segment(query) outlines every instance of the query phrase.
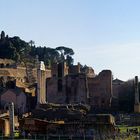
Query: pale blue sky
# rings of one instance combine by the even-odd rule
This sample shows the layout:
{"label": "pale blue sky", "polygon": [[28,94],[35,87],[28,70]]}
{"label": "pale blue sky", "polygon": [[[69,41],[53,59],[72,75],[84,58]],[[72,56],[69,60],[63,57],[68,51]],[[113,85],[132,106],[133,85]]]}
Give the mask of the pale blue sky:
{"label": "pale blue sky", "polygon": [[97,74],[104,69],[111,69],[115,78],[119,78],[123,80],[127,80],[134,77],[136,75],[140,76],[140,0],[0,0],[0,30],[4,30],[10,36],[20,36],[24,41],[34,40],[36,45],[37,46],[41,45],[42,46],[51,47],[64,46],[69,47],[73,49],[75,53],[74,57],[75,59],[75,64],[79,61],[84,65],[92,66]]}

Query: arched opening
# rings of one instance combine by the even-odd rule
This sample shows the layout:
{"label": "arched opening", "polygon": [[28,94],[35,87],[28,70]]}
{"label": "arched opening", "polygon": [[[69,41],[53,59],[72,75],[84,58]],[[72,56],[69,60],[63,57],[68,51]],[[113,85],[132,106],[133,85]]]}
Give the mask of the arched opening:
{"label": "arched opening", "polygon": [[63,63],[59,63],[58,66],[58,76],[60,79],[63,75]]}
{"label": "arched opening", "polygon": [[104,108],[105,106],[105,99],[102,99],[101,102],[101,107]]}
{"label": "arched opening", "polygon": [[0,64],[0,68],[4,68],[4,64],[2,64],[4,63]]}
{"label": "arched opening", "polygon": [[0,93],[3,91],[4,87],[4,82],[3,77],[0,77]]}
{"label": "arched opening", "polygon": [[10,64],[6,64],[6,68],[9,68]]}
{"label": "arched opening", "polygon": [[6,84],[6,88],[10,89],[14,89],[16,85],[15,82],[16,81],[8,81]]}

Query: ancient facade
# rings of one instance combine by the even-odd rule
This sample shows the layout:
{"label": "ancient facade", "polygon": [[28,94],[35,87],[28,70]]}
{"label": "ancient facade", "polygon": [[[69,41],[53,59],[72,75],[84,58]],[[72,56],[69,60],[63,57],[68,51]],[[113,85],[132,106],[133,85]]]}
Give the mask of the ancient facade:
{"label": "ancient facade", "polygon": [[[23,88],[28,88],[32,84],[37,83],[37,68],[33,67],[35,68],[30,68],[30,70],[27,70],[29,69],[23,66],[21,66],[15,63],[14,61],[6,59],[0,59],[0,65],[3,67],[0,67],[0,83],[1,87],[3,86],[5,87],[7,82],[11,81],[12,82],[16,85],[15,86]],[[50,77],[51,75],[51,71],[47,69],[45,71],[46,73],[46,77],[44,78]],[[27,80],[30,78],[31,80],[31,76],[34,80],[34,81],[35,82],[31,83]],[[29,74],[30,72],[30,76]]]}
{"label": "ancient facade", "polygon": [[125,82],[121,80],[116,78],[116,80],[115,78],[112,82],[112,85],[113,93],[111,106],[112,110],[118,111],[119,109],[119,98],[122,91],[123,86],[125,83]]}
{"label": "ancient facade", "polygon": [[118,79],[114,79],[113,82],[112,87],[113,85],[113,91],[112,104],[111,104],[113,112],[114,111],[129,112],[133,112],[134,110],[134,92],[135,94],[134,89],[135,89],[134,84],[134,80],[132,79],[127,81],[123,81]]}
{"label": "ancient facade", "polygon": [[[12,101],[16,104],[16,112],[18,112],[21,114],[26,112],[27,111],[31,111],[36,105],[37,86],[37,68],[35,67],[30,69],[30,70],[23,66],[19,65],[13,61],[12,60],[4,59],[0,59],[0,67],[1,65],[0,72],[0,99],[1,109],[4,109],[4,105],[9,102]],[[44,80],[45,81],[47,77],[50,77],[51,75],[50,69],[49,71],[48,69],[44,71],[44,74],[42,77]],[[33,77],[34,81],[33,83],[29,82],[28,79],[30,78]],[[44,82],[44,91],[46,90],[46,85]],[[43,95],[43,99],[46,101],[45,97]],[[20,103],[22,104],[22,109],[21,107]],[[30,77],[28,77],[29,75],[30,72]],[[46,92],[43,93],[46,95]],[[21,112],[17,111],[20,110],[21,110]],[[42,87],[39,89],[43,89]],[[44,77],[44,75],[45,75],[47,76]],[[30,103],[32,104],[27,104]],[[25,95],[25,99],[24,97]]]}
{"label": "ancient facade", "polygon": [[[33,82],[38,84],[38,102],[41,103],[45,103],[45,101],[49,102],[50,103],[67,104],[80,103],[87,104],[91,105],[94,109],[98,109],[102,108],[106,109],[110,108],[112,93],[112,74],[110,70],[104,70],[97,75],[95,74],[94,70],[90,67],[86,67],[82,69],[79,62],[77,65],[73,65],[69,67],[65,64],[67,63],[62,62],[57,64],[57,63],[53,64],[51,70],[46,69],[40,70],[42,69],[33,68],[29,71],[33,71],[31,73],[35,80],[36,81]],[[28,82],[28,69],[25,67],[13,65],[15,64],[12,61],[12,65],[8,65],[12,67],[5,67],[5,65],[1,68],[0,69],[0,75],[3,86],[5,86],[4,84],[10,81],[14,82],[13,83],[13,86],[23,88],[25,93],[26,92],[31,93],[31,90],[36,95],[35,91],[29,82],[29,85]],[[43,97],[43,101],[39,101],[42,99]]]}
{"label": "ancient facade", "polygon": [[103,71],[99,73],[96,77],[92,78],[88,78],[87,80],[88,84],[89,100],[90,105],[97,109],[109,109],[111,107],[112,91],[112,72],[109,70],[103,70]]}
{"label": "ancient facade", "polygon": [[7,89],[9,90],[5,90],[2,94],[1,92],[0,99],[1,100],[0,105],[1,109],[4,109],[6,112],[6,108],[9,103],[13,102],[15,106],[16,113],[21,114],[22,114],[29,111],[28,108],[27,99],[26,95],[22,90],[18,89]]}
{"label": "ancient facade", "polygon": [[57,64],[52,67],[52,77],[47,79],[47,101],[49,102],[65,104],[66,103],[72,104],[75,103],[82,103],[91,105],[94,108],[99,109],[103,108],[105,109],[109,109],[111,104],[112,90],[112,74],[110,70],[103,70],[99,75],[95,76],[94,69],[90,68],[84,72],[80,70],[80,68],[79,64],[70,67],[66,67],[65,63],[60,63],[62,64]]}
{"label": "ancient facade", "polygon": [[6,68],[15,67],[16,65],[14,61],[13,60],[5,59],[0,59],[0,68]]}

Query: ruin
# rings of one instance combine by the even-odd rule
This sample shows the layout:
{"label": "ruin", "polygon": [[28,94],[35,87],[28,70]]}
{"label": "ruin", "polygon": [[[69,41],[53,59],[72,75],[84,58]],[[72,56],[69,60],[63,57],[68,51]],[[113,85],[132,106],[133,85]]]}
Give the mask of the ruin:
{"label": "ruin", "polygon": [[[0,75],[2,83],[1,84],[5,86],[10,84],[6,84],[9,80],[13,80],[15,82],[15,86],[24,89],[24,92],[33,93],[31,94],[37,97],[37,104],[45,104],[46,102],[50,103],[67,104],[75,104],[79,103],[91,105],[93,109],[109,109],[111,104],[112,94],[112,72],[109,70],[104,70],[97,75],[95,73],[93,68],[89,67],[82,69],[81,70],[80,63],[76,64],[78,65],[73,65],[69,67],[67,66],[65,62],[57,63],[53,64],[51,68],[52,69],[46,69],[44,63],[42,62],[37,62],[36,66],[29,71],[33,74],[28,77],[27,71],[28,71],[26,67],[16,64],[12,61],[11,64],[9,62],[9,68],[5,67],[8,62],[7,60],[4,65],[4,68],[0,68]],[[32,75],[33,79],[34,77],[34,81],[33,83],[28,81]],[[33,85],[37,84],[37,88]],[[1,59],[1,63],[4,62]],[[34,89],[37,89],[37,93],[36,95],[36,90]]]}
{"label": "ruin", "polygon": [[79,64],[69,67],[66,66],[64,62],[62,63],[53,65],[52,70],[52,77],[48,78],[47,79],[47,101],[52,103],[61,104],[71,104],[80,103],[87,104],[91,105],[94,109],[109,109],[111,105],[112,91],[112,72],[109,70],[104,70],[97,75],[95,75],[94,71],[91,67],[87,67],[85,71],[80,70],[80,66]]}
{"label": "ruin", "polygon": [[139,94],[138,81],[138,76],[135,76],[135,98],[134,111],[136,113],[140,113],[140,105],[139,98]]}
{"label": "ruin", "polygon": [[45,66],[43,61],[40,61],[39,66],[38,64],[37,75],[37,104],[45,104],[46,102],[46,77]]}

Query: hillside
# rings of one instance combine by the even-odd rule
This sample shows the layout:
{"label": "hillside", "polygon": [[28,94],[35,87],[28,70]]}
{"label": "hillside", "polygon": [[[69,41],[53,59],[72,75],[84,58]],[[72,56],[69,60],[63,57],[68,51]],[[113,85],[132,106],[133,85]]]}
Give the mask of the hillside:
{"label": "hillside", "polygon": [[25,63],[30,62],[34,62],[34,61],[37,55],[40,61],[44,61],[46,66],[51,67],[51,64],[55,62],[60,62],[65,60],[67,63],[67,65],[71,65],[73,64],[73,60],[72,55],[74,55],[73,49],[62,46],[54,48],[50,48],[45,46],[44,47],[38,46],[40,47],[35,46],[34,41],[30,40],[32,41],[27,42],[21,39],[18,36],[10,37],[7,35],[6,36],[4,31],[1,32],[0,41],[0,58],[4,59],[5,58],[14,60],[17,62],[23,62]]}

